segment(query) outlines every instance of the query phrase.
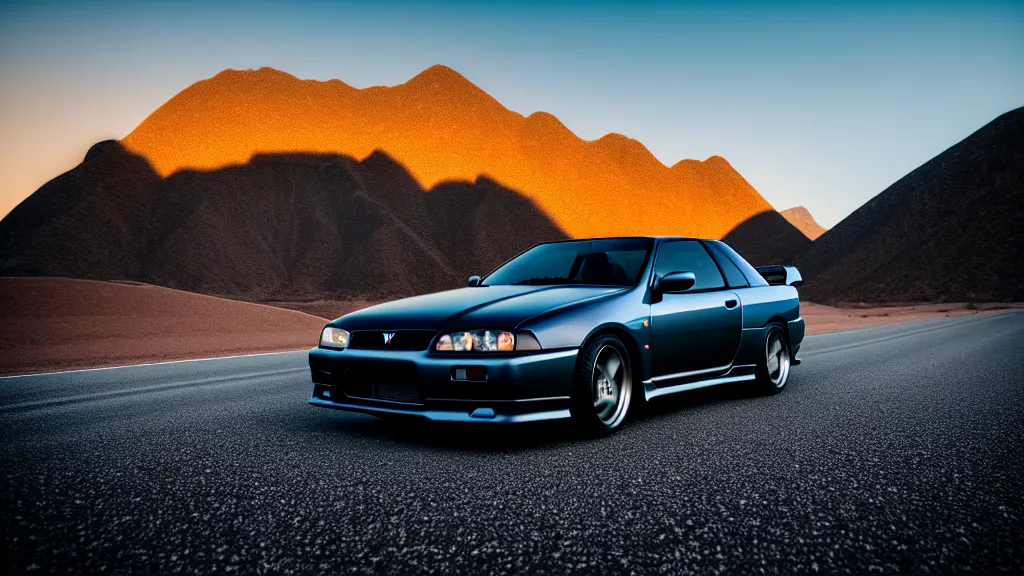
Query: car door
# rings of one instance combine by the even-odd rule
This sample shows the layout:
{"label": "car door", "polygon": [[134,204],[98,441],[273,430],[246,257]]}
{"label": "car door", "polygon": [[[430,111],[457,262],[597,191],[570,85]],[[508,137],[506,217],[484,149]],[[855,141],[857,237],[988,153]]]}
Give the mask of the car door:
{"label": "car door", "polygon": [[665,241],[661,246],[655,260],[654,274],[662,275],[672,272],[692,272],[697,280],[691,289],[678,293],[663,293],[651,306],[652,372],[656,379],[670,380],[723,370],[731,365],[739,347],[742,330],[742,307],[737,293],[728,287],[719,268],[701,243],[695,240]]}

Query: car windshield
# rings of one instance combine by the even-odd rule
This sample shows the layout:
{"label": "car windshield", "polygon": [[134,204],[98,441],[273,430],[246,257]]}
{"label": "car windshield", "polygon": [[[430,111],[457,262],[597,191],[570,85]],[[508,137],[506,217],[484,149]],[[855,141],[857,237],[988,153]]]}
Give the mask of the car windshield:
{"label": "car windshield", "polygon": [[564,242],[544,244],[533,247],[494,271],[483,280],[482,285],[595,285],[634,286],[650,253],[653,241],[646,238],[622,238]]}

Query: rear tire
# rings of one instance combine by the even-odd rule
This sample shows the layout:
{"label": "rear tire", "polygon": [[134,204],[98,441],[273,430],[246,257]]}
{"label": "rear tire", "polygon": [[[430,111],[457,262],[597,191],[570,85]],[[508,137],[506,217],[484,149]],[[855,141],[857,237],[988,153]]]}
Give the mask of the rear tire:
{"label": "rear tire", "polygon": [[792,363],[792,356],[787,335],[781,324],[772,323],[765,326],[761,349],[761,354],[757,366],[756,374],[759,387],[764,394],[777,394],[785,388],[790,374]]}
{"label": "rear tire", "polygon": [[591,435],[607,435],[619,429],[629,413],[633,391],[633,372],[627,347],[616,337],[611,335],[602,335],[585,344],[581,349],[575,366],[570,410],[574,424],[585,433]]}

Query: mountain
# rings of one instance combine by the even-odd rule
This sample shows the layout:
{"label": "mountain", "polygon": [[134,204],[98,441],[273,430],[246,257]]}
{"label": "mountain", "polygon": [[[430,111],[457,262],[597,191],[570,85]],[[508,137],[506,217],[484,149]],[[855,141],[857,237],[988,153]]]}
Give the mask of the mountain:
{"label": "mountain", "polygon": [[674,234],[719,238],[748,218],[772,208],[724,159],[714,156],[705,161],[685,160],[667,168],[638,141],[613,133],[593,141],[583,141],[550,114],[537,112],[525,117],[510,110],[454,70],[434,65],[400,86],[357,89],[337,80],[324,82],[300,79],[270,68],[242,71],[228,70],[188,87],[155,111],[121,142],[131,151],[147,159],[163,177],[185,170],[213,170],[246,163],[253,155],[290,153],[339,154],[362,159],[379,149],[407,168],[424,189],[449,180],[474,181],[481,175],[532,200],[572,237],[642,234]]}
{"label": "mountain", "polygon": [[1024,107],[1002,115],[890,186],[816,240],[798,264],[808,284],[801,291],[803,297],[822,303],[860,302],[967,301],[1024,301],[1024,177]]}
{"label": "mountain", "polygon": [[808,238],[813,241],[826,232],[826,229],[819,225],[807,209],[802,206],[798,206],[779,212],[787,221],[798,229]]}
{"label": "mountain", "polygon": [[44,185],[0,222],[0,274],[140,281],[185,290],[252,300],[302,300],[361,297],[379,299],[460,287],[471,274],[483,274],[536,242],[565,238],[565,234],[528,199],[486,178],[442,182],[426,192],[404,168],[386,154],[376,151],[361,161],[337,154],[259,154],[244,163],[207,171],[181,170],[164,179],[144,158],[125,149],[119,142],[109,141],[95,145],[78,167]]}
{"label": "mountain", "polygon": [[806,235],[778,212],[770,210],[756,215],[741,223],[727,234],[722,239],[754,266],[762,266],[778,264],[792,265],[811,248],[812,242]]}

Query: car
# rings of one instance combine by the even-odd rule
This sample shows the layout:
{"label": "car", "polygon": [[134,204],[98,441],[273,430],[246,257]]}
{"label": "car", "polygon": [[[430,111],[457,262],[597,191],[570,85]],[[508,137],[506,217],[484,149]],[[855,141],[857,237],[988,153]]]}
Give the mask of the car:
{"label": "car", "polygon": [[770,395],[784,390],[805,333],[797,289],[803,279],[790,265],[755,268],[722,241],[676,237],[626,237],[575,240],[537,244],[482,277],[470,277],[467,287],[383,303],[340,317],[323,327],[319,345],[308,353],[313,385],[310,405],[382,416],[413,416],[435,421],[511,423],[570,418],[583,429],[602,435],[619,429],[633,409],[661,396],[727,383],[744,383]]}

